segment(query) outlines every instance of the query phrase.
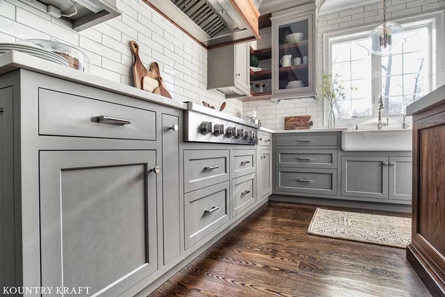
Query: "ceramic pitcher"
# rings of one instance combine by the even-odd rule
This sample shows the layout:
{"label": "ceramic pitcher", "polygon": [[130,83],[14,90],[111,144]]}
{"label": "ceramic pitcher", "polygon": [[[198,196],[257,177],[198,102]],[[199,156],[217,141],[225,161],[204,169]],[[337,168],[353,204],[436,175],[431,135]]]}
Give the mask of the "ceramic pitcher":
{"label": "ceramic pitcher", "polygon": [[286,67],[291,66],[292,62],[292,55],[284,55],[280,60],[280,64],[284,67]]}

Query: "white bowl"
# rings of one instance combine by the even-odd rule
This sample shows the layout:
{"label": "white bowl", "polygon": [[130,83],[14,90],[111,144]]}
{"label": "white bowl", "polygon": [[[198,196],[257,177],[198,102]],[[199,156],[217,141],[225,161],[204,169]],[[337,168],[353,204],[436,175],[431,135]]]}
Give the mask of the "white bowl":
{"label": "white bowl", "polygon": [[286,42],[290,44],[299,42],[304,39],[304,34],[302,33],[291,33],[293,34],[288,34],[285,38]]}

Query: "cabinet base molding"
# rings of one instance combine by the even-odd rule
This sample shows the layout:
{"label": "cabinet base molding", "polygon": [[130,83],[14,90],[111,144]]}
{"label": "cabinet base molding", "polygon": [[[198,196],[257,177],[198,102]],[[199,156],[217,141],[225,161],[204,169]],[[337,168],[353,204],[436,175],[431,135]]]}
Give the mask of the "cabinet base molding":
{"label": "cabinet base molding", "polygon": [[274,194],[269,197],[270,202],[271,201],[288,202],[292,203],[303,204],[307,204],[327,206],[343,207],[364,209],[385,211],[405,213],[411,213],[412,209],[411,205],[405,205],[376,203],[364,201],[352,201],[335,199],[319,198],[296,196],[282,195]]}
{"label": "cabinet base molding", "polygon": [[436,274],[429,264],[427,258],[426,260],[412,243],[407,248],[406,257],[422,281],[430,292],[434,297],[445,297],[445,284]]}
{"label": "cabinet base molding", "polygon": [[250,210],[234,222],[232,223],[221,232],[195,251],[188,256],[180,262],[175,266],[160,276],[148,286],[133,296],[137,297],[146,297],[167,281],[187,265],[191,262],[202,253],[209,248],[218,241],[230,231],[234,228],[242,221],[252,214],[252,213],[268,206],[268,197],[263,197],[260,201],[256,201],[257,205]]}

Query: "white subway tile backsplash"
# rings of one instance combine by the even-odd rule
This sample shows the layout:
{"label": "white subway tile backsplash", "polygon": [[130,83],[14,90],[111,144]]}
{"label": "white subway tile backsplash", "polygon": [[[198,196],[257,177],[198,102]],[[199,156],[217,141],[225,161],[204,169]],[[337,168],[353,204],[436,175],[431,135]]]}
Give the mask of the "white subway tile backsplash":
{"label": "white subway tile backsplash", "polygon": [[79,43],[79,34],[73,30],[69,30],[57,25],[46,19],[40,17],[26,10],[17,7],[16,14],[16,22],[23,24],[41,32],[52,36],[60,40],[77,46]]}
{"label": "white subway tile backsplash", "polygon": [[131,71],[130,67],[114,61],[109,59],[105,57],[102,57],[102,67],[106,69],[120,74],[125,76],[129,76],[131,75]]}
{"label": "white subway tile backsplash", "polygon": [[0,15],[13,20],[15,19],[15,6],[5,1],[0,1]]}
{"label": "white subway tile backsplash", "polygon": [[45,39],[50,40],[50,35],[43,33],[25,25],[23,25],[8,18],[0,16],[0,32],[8,35],[12,35],[19,39]]}
{"label": "white subway tile backsplash", "polygon": [[14,43],[15,41],[15,37],[5,34],[0,32],[0,42],[5,43]]}
{"label": "white subway tile backsplash", "polygon": [[102,56],[104,56],[117,62],[121,61],[121,54],[117,51],[116,51],[97,42],[83,36],[80,36],[80,48],[85,49]]}
{"label": "white subway tile backsplash", "polygon": [[118,73],[108,70],[104,68],[93,65],[90,65],[90,73],[97,76],[117,82],[119,82],[121,81],[121,77]]}

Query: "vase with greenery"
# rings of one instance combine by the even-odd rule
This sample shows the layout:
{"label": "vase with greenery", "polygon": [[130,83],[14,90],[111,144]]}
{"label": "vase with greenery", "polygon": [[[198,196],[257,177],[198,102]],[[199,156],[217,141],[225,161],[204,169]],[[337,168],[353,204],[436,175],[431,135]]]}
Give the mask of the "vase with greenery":
{"label": "vase with greenery", "polygon": [[340,84],[338,75],[326,74],[322,74],[322,79],[321,94],[322,98],[328,102],[329,106],[329,110],[327,122],[328,124],[328,128],[331,129],[335,128],[335,115],[334,108],[336,105],[338,100],[345,100],[345,91],[344,87]]}

